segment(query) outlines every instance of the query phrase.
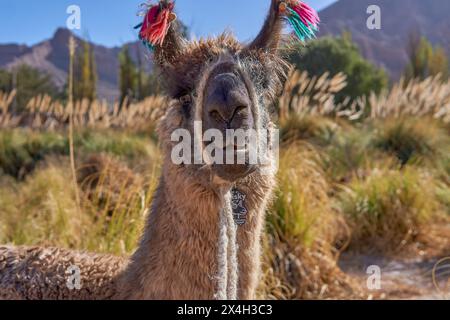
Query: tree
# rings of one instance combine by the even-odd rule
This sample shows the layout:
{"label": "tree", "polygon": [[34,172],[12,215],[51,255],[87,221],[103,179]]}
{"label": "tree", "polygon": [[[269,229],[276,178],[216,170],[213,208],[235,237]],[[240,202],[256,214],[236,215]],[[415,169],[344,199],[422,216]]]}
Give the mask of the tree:
{"label": "tree", "polygon": [[372,91],[378,94],[383,88],[387,87],[388,81],[388,77],[383,69],[378,68],[362,57],[358,47],[352,40],[350,33],[345,33],[339,37],[323,37],[311,42],[306,46],[302,45],[298,45],[290,56],[290,61],[294,64],[296,68],[302,71],[307,71],[310,76],[320,76],[329,71],[331,77],[342,71],[347,77],[348,86],[335,96],[338,103],[342,101],[348,96],[353,99],[362,96],[367,95]]}
{"label": "tree", "polygon": [[23,111],[30,99],[36,96],[45,94],[55,98],[59,97],[59,91],[53,82],[51,76],[27,65],[23,64],[16,67],[10,71],[0,70],[0,91],[9,92],[16,88],[17,92],[16,97],[13,105],[14,105],[16,109],[15,111]]}
{"label": "tree", "polygon": [[443,48],[438,46],[434,47],[432,45],[425,37],[421,37],[414,33],[410,37],[407,50],[409,59],[409,62],[404,72],[407,79],[412,79],[416,78],[420,79],[424,79],[430,76],[434,76],[438,74],[442,75],[443,79],[447,79],[449,74],[449,63],[447,55]]}
{"label": "tree", "polygon": [[95,59],[93,50],[90,45],[88,41],[82,41],[80,48],[82,49],[77,52],[77,57],[75,62],[74,71],[74,100],[88,99],[88,100],[92,101],[96,99],[96,91],[97,75]]}
{"label": "tree", "polygon": [[130,100],[135,98],[137,95],[136,91],[142,91],[142,75],[139,69],[139,73],[130,55],[129,48],[126,44],[122,49],[119,55],[119,75],[120,97],[120,104],[122,105],[123,101],[127,98]]}
{"label": "tree", "polygon": [[157,75],[155,71],[149,73],[145,70],[142,59],[141,51],[139,47],[137,48],[135,57],[137,61],[137,65],[131,55],[129,45],[124,45],[119,55],[119,78],[120,100],[121,105],[127,97],[128,101],[135,100],[140,101],[151,95],[158,94],[161,90]]}
{"label": "tree", "polygon": [[138,100],[142,100],[147,97],[153,95],[161,93],[161,88],[160,81],[158,81],[158,77],[155,70],[150,73],[146,72],[142,60],[142,55],[141,50],[137,47],[137,90],[136,97]]}
{"label": "tree", "polygon": [[3,92],[8,92],[12,91],[13,88],[12,73],[6,70],[0,69],[0,91]]}
{"label": "tree", "polygon": [[429,71],[431,75],[435,75],[440,74],[442,75],[443,79],[448,79],[449,75],[449,62],[448,57],[445,51],[442,47],[439,46],[434,48],[434,50],[433,54],[430,59],[429,64]]}

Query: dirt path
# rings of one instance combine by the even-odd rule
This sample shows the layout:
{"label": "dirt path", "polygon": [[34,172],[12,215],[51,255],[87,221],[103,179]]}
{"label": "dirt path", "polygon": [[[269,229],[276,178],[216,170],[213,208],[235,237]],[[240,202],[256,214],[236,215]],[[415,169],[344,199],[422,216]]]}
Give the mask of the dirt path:
{"label": "dirt path", "polygon": [[[439,263],[439,259],[426,260],[422,259],[411,259],[397,260],[378,256],[354,254],[344,254],[341,258],[339,264],[343,271],[361,281],[361,285],[368,290],[369,294],[375,299],[414,299],[439,300],[446,299],[450,300],[450,258]],[[369,280],[369,284],[372,284],[372,289],[368,288],[368,279],[375,279],[380,275],[378,284],[380,285],[379,289],[373,288],[374,282]],[[436,265],[436,272],[432,271]],[[433,274],[435,274],[435,282],[433,279]]]}

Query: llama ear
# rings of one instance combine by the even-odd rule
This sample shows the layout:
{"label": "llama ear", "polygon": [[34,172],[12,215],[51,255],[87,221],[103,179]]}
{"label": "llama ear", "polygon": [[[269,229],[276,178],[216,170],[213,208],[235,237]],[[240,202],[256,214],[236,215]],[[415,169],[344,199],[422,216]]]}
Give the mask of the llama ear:
{"label": "llama ear", "polygon": [[278,49],[279,44],[282,32],[283,25],[281,17],[279,8],[280,0],[271,0],[271,4],[270,6],[269,13],[261,30],[255,39],[248,45],[248,49],[252,50],[253,49],[266,49],[270,51],[274,51]]}
{"label": "llama ear", "polygon": [[283,27],[283,20],[288,21],[292,27],[297,38],[301,41],[314,38],[317,31],[320,20],[316,12],[306,4],[299,0],[272,0],[268,15],[262,29],[254,40],[249,44],[248,49],[262,49],[274,52],[278,49],[282,35]]}
{"label": "llama ear", "polygon": [[175,5],[173,0],[159,0],[158,4],[144,4],[144,21],[135,28],[140,28],[139,37],[143,43],[154,55],[155,62],[160,65],[173,62],[183,45],[183,35],[181,31],[181,27],[174,12],[174,7]]}

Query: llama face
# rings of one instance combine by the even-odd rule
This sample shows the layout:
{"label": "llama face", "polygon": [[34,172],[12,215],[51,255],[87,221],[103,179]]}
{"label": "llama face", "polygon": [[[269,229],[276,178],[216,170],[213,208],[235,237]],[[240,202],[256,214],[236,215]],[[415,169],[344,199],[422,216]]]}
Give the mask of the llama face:
{"label": "llama face", "polygon": [[[196,103],[196,108],[202,109],[196,111],[202,124],[202,134],[207,136],[209,131],[220,133],[212,139],[202,141],[206,148],[214,146],[223,150],[214,150],[214,156],[218,158],[212,164],[214,173],[221,178],[230,181],[246,176],[255,170],[258,162],[250,162],[250,151],[252,147],[256,152],[256,146],[251,144],[249,134],[258,127],[255,119],[258,113],[255,109],[259,106],[253,102],[247,87],[246,78],[239,65],[239,61],[234,60],[232,56],[225,53],[211,67],[205,83],[199,90],[203,91],[200,96],[204,98]],[[239,162],[239,154],[243,156]]]}
{"label": "llama face", "polygon": [[[189,42],[177,31],[177,24],[173,23],[163,44],[155,48],[155,61],[168,96],[174,101],[181,120],[174,129],[182,129],[190,134],[191,142],[188,154],[180,163],[190,170],[195,170],[198,177],[200,170],[229,182],[234,182],[239,179],[251,174],[263,166],[252,152],[256,152],[259,158],[260,147],[267,144],[269,131],[272,127],[270,112],[277,97],[281,92],[289,66],[279,53],[278,46],[282,27],[278,9],[279,0],[272,0],[269,16],[263,28],[254,41],[248,44],[242,44],[231,35],[224,34],[216,38]],[[231,141],[226,138],[230,136],[229,130],[244,130],[244,138]],[[222,149],[224,153],[213,151],[205,160],[204,149]],[[211,132],[222,134],[222,140],[218,144],[215,134],[211,139]],[[201,160],[196,155],[196,144],[201,147]],[[234,157],[234,162],[228,160]]]}
{"label": "llama face", "polygon": [[[182,162],[188,170],[196,170],[196,176],[201,171],[229,182],[234,182],[251,174],[267,164],[263,161],[270,156],[267,144],[272,126],[270,111],[273,107],[273,102],[282,85],[287,64],[276,54],[261,49],[250,49],[240,44],[231,36],[225,35],[215,39],[186,44],[177,61],[162,68],[167,90],[173,101],[178,102],[177,107],[181,120],[177,129],[189,131],[189,158]],[[197,161],[195,145],[196,140],[201,147],[200,155],[201,159]],[[208,56],[208,59],[199,58]]]}

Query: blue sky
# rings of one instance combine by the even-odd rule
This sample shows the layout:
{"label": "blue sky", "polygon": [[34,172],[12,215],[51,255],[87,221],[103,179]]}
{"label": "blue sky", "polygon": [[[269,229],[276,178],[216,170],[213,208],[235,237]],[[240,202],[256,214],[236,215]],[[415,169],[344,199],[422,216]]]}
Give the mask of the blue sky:
{"label": "blue sky", "polygon": [[[81,9],[82,29],[78,34],[82,36],[88,36],[94,42],[109,46],[116,46],[132,40],[136,40],[136,33],[133,28],[140,20],[136,15],[139,5],[145,0],[0,0],[0,43],[9,43],[34,44],[51,37],[57,27],[65,26],[67,17],[66,10],[69,5],[78,5]],[[215,35],[227,29],[234,31],[240,40],[247,40],[252,38],[258,31],[263,21],[269,6],[270,0],[176,0],[176,12],[196,36]],[[318,10],[323,8],[336,0],[308,0],[307,2]]]}

